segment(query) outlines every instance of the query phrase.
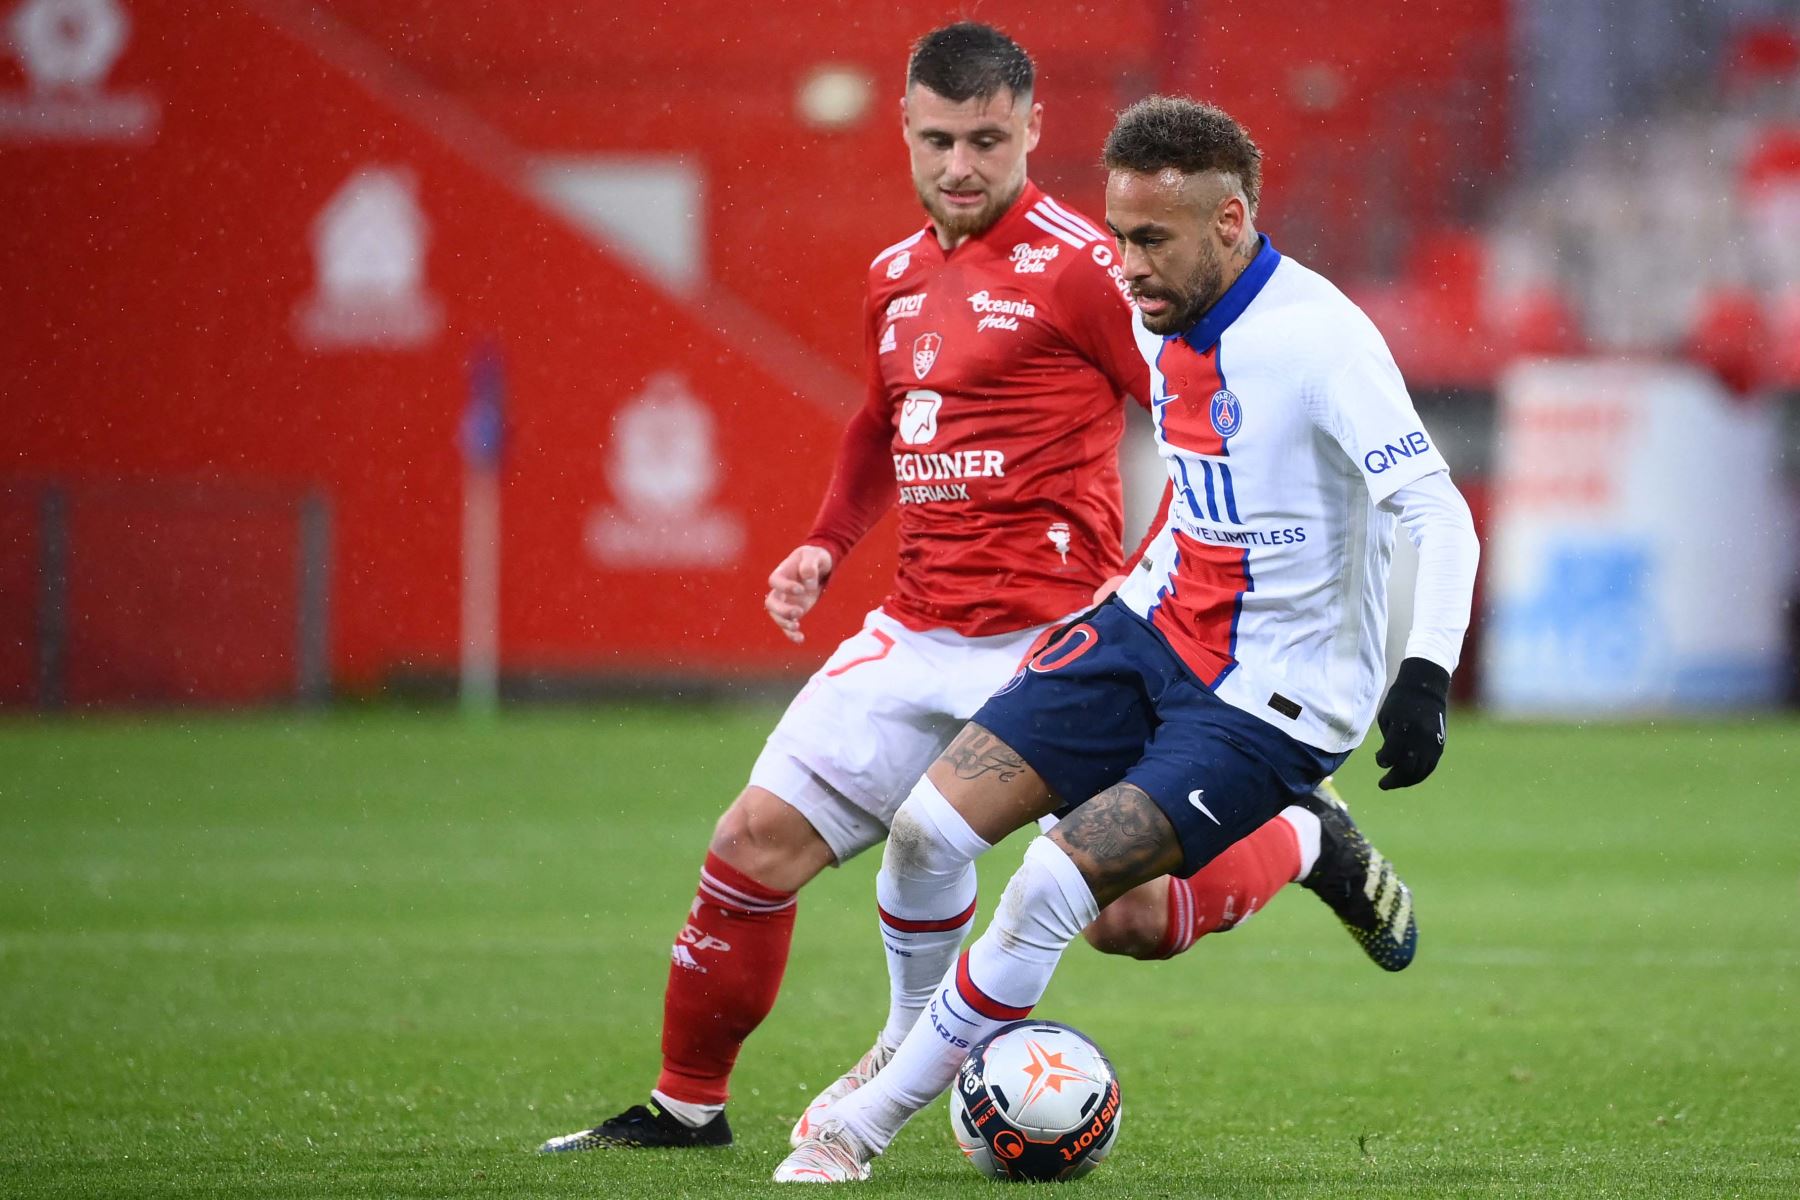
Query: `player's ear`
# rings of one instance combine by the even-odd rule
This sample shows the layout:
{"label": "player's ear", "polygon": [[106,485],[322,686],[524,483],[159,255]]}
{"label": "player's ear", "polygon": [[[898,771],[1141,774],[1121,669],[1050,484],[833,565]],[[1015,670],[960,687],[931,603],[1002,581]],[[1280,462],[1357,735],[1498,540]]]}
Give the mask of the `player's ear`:
{"label": "player's ear", "polygon": [[903,139],[909,139],[910,131],[910,112],[907,97],[904,93],[899,99],[899,108],[902,121],[902,129]]}
{"label": "player's ear", "polygon": [[1028,153],[1036,148],[1041,137],[1042,123],[1042,104],[1034,101],[1028,121],[1026,139],[1026,152]]}
{"label": "player's ear", "polygon": [[1215,229],[1224,245],[1229,248],[1235,248],[1246,234],[1249,222],[1247,203],[1239,190],[1233,186],[1220,201],[1215,211]]}

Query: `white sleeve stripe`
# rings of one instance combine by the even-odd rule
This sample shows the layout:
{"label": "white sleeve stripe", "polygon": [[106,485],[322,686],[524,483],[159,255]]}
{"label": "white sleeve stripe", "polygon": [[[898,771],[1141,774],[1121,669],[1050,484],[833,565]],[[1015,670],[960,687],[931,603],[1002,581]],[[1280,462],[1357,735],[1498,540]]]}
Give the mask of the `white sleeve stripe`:
{"label": "white sleeve stripe", "polygon": [[1048,195],[1040,202],[1062,217],[1070,224],[1079,229],[1086,231],[1096,240],[1104,240],[1108,236],[1079,214],[1065,208]]}
{"label": "white sleeve stripe", "polygon": [[1027,220],[1046,232],[1051,234],[1078,250],[1084,248],[1087,242],[1052,224],[1039,215],[1037,211],[1031,210],[1024,214]]}
{"label": "white sleeve stripe", "polygon": [[870,266],[874,267],[896,253],[917,243],[923,236],[925,231],[921,230],[912,236],[885,249],[872,260]]}
{"label": "white sleeve stripe", "polygon": [[1093,238],[1077,223],[1066,219],[1040,203],[1031,210],[1042,218],[1079,238],[1083,247]]}

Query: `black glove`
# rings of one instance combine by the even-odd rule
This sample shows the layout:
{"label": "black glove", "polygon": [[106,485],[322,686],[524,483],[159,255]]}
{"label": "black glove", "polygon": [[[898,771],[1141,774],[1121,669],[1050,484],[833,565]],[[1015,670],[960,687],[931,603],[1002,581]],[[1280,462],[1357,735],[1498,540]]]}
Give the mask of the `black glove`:
{"label": "black glove", "polygon": [[1420,657],[1406,657],[1380,709],[1377,722],[1384,739],[1375,759],[1379,767],[1390,768],[1378,783],[1383,790],[1414,786],[1430,776],[1444,752],[1449,675],[1441,666]]}

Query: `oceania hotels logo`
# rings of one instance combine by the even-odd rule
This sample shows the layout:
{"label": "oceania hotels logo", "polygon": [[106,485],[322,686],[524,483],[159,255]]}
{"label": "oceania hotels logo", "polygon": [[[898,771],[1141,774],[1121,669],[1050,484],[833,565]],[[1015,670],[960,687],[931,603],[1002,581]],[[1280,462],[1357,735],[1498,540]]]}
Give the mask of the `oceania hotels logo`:
{"label": "oceania hotels logo", "polygon": [[974,312],[980,314],[1008,315],[1035,319],[1036,313],[1034,305],[1027,301],[992,297],[989,291],[984,289],[970,295],[967,299]]}
{"label": "oceania hotels logo", "polygon": [[994,297],[985,289],[968,296],[967,300],[974,312],[982,315],[976,331],[993,329],[1018,330],[1020,319],[1035,319],[1036,313],[1035,306],[1028,301]]}

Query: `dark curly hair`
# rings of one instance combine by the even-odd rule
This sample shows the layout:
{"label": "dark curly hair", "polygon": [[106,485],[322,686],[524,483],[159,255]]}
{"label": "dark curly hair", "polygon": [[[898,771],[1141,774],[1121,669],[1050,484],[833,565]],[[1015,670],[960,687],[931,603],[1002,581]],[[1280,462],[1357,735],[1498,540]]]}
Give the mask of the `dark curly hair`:
{"label": "dark curly hair", "polygon": [[1256,212],[1260,198],[1262,153],[1241,124],[1219,108],[1183,97],[1152,95],[1121,111],[1105,142],[1102,159],[1105,169],[1154,174],[1172,167],[1188,175],[1215,170],[1237,176],[1251,214]]}
{"label": "dark curly hair", "polygon": [[1005,88],[1016,97],[1026,96],[1033,90],[1035,74],[1031,57],[1007,35],[985,24],[963,21],[931,31],[915,42],[908,64],[907,86],[922,85],[948,100],[959,103],[974,98],[989,100]]}

